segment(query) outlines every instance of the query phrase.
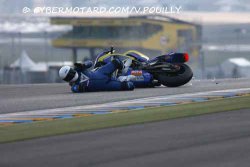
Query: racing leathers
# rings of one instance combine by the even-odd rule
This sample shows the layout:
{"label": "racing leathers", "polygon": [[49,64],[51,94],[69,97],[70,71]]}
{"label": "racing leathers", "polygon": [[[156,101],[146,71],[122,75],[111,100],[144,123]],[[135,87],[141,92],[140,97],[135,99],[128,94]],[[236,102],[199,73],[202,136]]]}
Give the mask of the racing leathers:
{"label": "racing leathers", "polygon": [[129,90],[133,90],[134,86],[132,82],[127,80],[120,80],[117,78],[112,76],[112,72],[113,73],[118,69],[122,69],[123,65],[121,61],[117,59],[114,59],[114,60],[98,68],[93,70],[89,70],[89,69],[92,65],[92,61],[88,61],[82,64],[76,63],[74,68],[78,74],[78,79],[74,82],[70,82],[72,92],[77,93],[83,92],[98,91],[112,91]]}

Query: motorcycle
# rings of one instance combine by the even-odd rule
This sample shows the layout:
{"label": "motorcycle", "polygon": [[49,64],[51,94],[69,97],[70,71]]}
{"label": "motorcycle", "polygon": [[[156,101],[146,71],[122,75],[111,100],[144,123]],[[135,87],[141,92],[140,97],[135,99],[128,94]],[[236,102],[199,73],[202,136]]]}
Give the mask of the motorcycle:
{"label": "motorcycle", "polygon": [[151,87],[163,85],[169,87],[176,87],[181,86],[187,83],[191,80],[193,76],[193,72],[189,66],[185,64],[189,59],[189,55],[186,53],[170,53],[163,55],[155,57],[151,59],[148,57],[137,51],[133,50],[128,51],[124,54],[120,54],[114,53],[114,49],[112,46],[111,49],[106,51],[101,52],[97,57],[94,64],[94,68],[97,68],[111,61],[115,58],[119,58],[125,65],[127,60],[132,60],[126,70],[120,70],[116,71],[116,76],[123,75],[134,75],[135,79],[133,82],[136,87]]}

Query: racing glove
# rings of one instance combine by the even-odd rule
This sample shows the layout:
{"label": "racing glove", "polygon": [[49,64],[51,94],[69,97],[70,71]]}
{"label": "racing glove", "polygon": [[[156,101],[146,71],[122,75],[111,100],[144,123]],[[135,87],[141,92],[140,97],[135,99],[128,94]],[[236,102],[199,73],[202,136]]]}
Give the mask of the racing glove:
{"label": "racing glove", "polygon": [[82,71],[83,70],[90,68],[93,64],[92,61],[86,61],[82,64],[83,63],[74,63],[75,68],[76,68]]}
{"label": "racing glove", "polygon": [[117,58],[116,58],[112,60],[112,62],[117,69],[122,70],[123,68],[123,62]]}
{"label": "racing glove", "polygon": [[73,85],[71,88],[71,91],[74,93],[80,93],[88,91],[87,90],[87,85],[88,87],[87,82],[81,82],[81,83]]}

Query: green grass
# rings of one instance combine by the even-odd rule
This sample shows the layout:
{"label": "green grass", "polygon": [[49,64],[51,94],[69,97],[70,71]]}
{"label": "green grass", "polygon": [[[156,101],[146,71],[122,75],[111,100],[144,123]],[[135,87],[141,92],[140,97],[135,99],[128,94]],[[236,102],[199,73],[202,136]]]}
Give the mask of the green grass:
{"label": "green grass", "polygon": [[250,96],[241,97],[224,99],[223,99],[197,103],[185,104],[175,106],[150,108],[142,110],[132,111],[119,113],[115,113],[103,115],[98,115],[87,117],[76,118],[60,120],[35,122],[33,123],[17,124],[9,126],[0,127],[0,143],[10,142],[23,140],[35,138],[59,135],[70,133],[74,133],[99,129],[113,127],[123,126],[164,120],[205,114],[219,112],[235,110],[250,108]]}

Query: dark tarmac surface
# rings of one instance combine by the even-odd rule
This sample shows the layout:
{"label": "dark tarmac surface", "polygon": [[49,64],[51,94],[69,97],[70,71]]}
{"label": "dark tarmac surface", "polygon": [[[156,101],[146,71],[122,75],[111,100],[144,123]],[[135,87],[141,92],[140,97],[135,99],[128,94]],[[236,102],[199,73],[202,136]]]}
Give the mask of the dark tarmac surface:
{"label": "dark tarmac surface", "polygon": [[249,154],[250,156],[250,110],[240,110],[214,114],[158,122],[117,128],[106,129],[89,132],[59,136],[5,144],[0,144],[0,167],[13,167],[17,166],[34,167],[32,166],[41,167],[47,166],[74,167],[76,166],[83,167],[89,166],[94,167],[133,167],[144,166],[142,167],[162,166],[181,167],[179,166],[192,167],[209,167],[213,166],[220,167],[248,167],[250,163]]}
{"label": "dark tarmac surface", "polygon": [[214,81],[210,80],[202,81],[191,81],[192,85],[188,84],[184,86],[176,88],[171,88],[161,87],[155,88],[137,89],[133,91],[103,92],[94,92],[90,93],[74,94],[70,92],[70,87],[66,84],[50,84],[28,85],[0,85],[0,113],[7,113],[23,111],[54,108],[63,107],[76,106],[90,104],[96,104],[124,100],[146,97],[158,96],[163,95],[169,95],[187,93],[199,92],[206,91],[227,89],[246,88],[250,88],[250,79],[232,79],[230,80],[218,80]]}

